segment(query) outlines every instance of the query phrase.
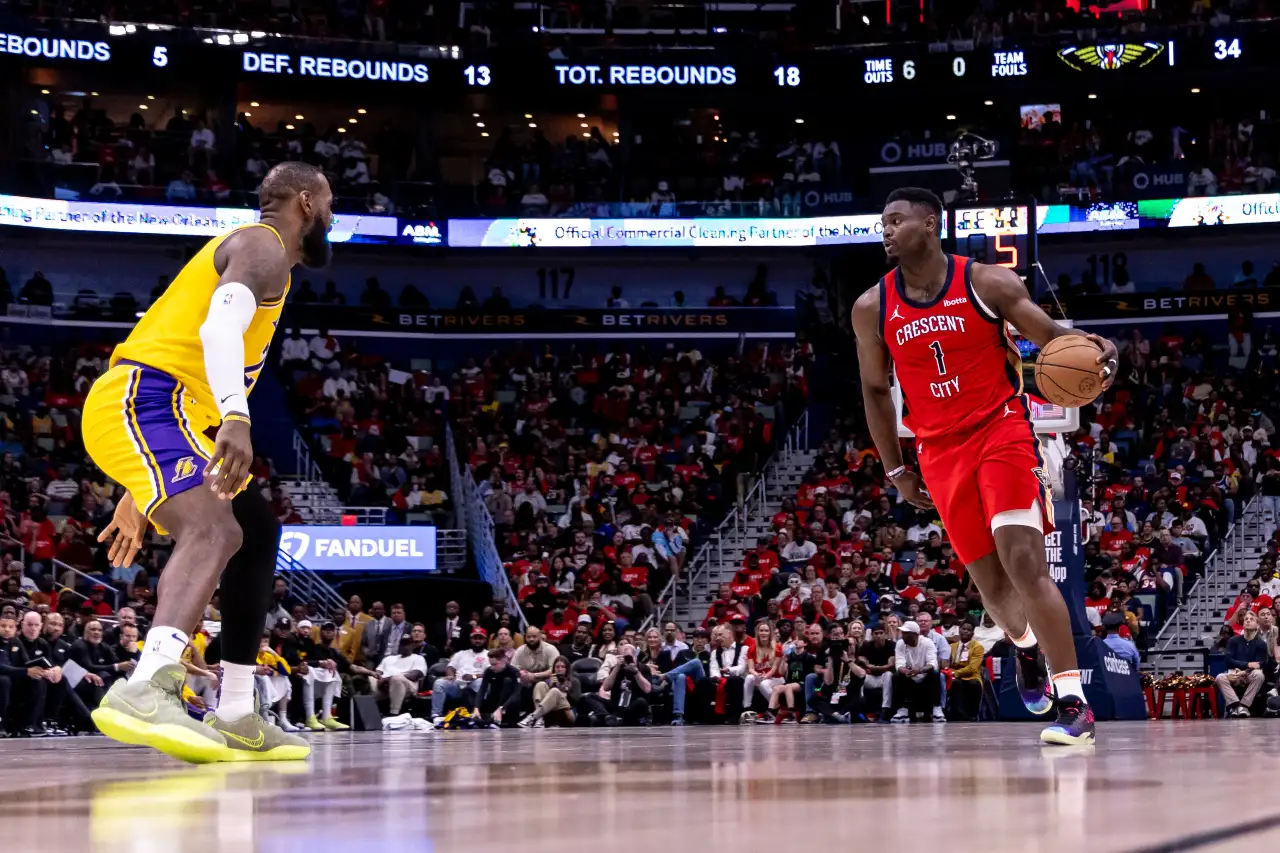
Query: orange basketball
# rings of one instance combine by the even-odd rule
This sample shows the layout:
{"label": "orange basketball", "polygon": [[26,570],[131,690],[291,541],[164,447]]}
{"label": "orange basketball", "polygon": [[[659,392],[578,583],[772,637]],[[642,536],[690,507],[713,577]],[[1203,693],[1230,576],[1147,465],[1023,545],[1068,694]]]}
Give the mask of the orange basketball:
{"label": "orange basketball", "polygon": [[1097,359],[1101,354],[1101,349],[1088,339],[1077,335],[1064,335],[1053,340],[1043,347],[1034,366],[1034,376],[1041,395],[1054,404],[1069,408],[1078,408],[1092,402],[1102,390],[1102,379],[1098,374],[1104,366],[1097,363]]}

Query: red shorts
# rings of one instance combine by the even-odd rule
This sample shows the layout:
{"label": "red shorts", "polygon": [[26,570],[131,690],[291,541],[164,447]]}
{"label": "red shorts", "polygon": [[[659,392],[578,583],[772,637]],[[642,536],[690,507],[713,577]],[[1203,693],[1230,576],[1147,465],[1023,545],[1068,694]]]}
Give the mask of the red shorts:
{"label": "red shorts", "polygon": [[996,548],[991,528],[991,519],[1001,512],[1030,509],[1038,504],[1042,516],[1043,532],[1047,534],[1053,530],[1052,497],[1048,489],[1048,479],[1032,424],[1026,397],[1013,399],[974,429],[924,439],[917,443],[921,475],[938,511],[957,556],[966,565],[993,552]]}

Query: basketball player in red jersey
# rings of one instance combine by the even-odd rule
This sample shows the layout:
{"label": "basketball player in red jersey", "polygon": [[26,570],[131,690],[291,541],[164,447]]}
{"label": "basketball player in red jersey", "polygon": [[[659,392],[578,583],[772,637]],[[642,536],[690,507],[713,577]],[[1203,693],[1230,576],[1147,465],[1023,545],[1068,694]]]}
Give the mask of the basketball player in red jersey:
{"label": "basketball player in red jersey", "polygon": [[[1029,298],[1025,284],[1013,271],[944,253],[940,243],[941,201],[928,189],[902,188],[889,195],[882,217],[886,255],[899,265],[857,300],[853,313],[867,421],[888,476],[904,499],[919,508],[937,507],[956,552],[980,588],[985,607],[1018,648],[1017,681],[1025,704],[1036,715],[1051,710],[1050,682],[1057,699],[1058,719],[1040,734],[1045,744],[1091,744],[1095,720],[1082,691],[1068,611],[1047,567],[1043,536],[1052,530],[1052,501],[1022,382],[1021,362],[1006,329],[1005,320],[1039,347],[1060,336],[1084,334],[1057,324]],[[916,436],[920,473],[904,468],[890,393],[890,366],[895,367],[904,398],[905,423]],[[1110,386],[1117,364],[1116,347],[1097,335],[1083,335],[1103,349],[1098,361],[1103,388]],[[1053,673],[1047,682],[1041,647]]]}

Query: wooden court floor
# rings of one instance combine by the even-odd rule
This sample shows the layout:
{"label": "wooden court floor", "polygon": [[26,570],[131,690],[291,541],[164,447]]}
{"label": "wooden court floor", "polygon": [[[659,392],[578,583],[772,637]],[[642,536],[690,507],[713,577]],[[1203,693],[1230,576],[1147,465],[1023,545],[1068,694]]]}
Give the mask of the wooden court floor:
{"label": "wooden court floor", "polygon": [[717,853],[875,851],[879,853],[962,853],[966,851],[1164,851],[1273,848],[1280,839],[1280,797],[1274,783],[1276,723],[1234,720],[1099,724],[1100,745],[1073,751],[1039,746],[1035,724],[697,727],[679,729],[325,734],[317,737],[309,764],[184,766],[156,753],[95,738],[0,742],[0,850],[114,853],[283,853],[373,851],[424,853],[433,851]]}

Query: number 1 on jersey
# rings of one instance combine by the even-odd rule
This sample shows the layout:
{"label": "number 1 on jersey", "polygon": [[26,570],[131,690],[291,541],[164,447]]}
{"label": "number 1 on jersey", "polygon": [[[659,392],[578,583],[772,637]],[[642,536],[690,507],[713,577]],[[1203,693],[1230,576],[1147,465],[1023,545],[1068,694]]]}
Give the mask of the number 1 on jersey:
{"label": "number 1 on jersey", "polygon": [[932,341],[929,346],[935,356],[939,376],[946,375],[945,359],[943,350],[939,341]]}

